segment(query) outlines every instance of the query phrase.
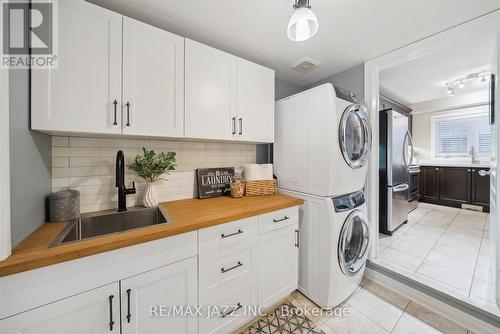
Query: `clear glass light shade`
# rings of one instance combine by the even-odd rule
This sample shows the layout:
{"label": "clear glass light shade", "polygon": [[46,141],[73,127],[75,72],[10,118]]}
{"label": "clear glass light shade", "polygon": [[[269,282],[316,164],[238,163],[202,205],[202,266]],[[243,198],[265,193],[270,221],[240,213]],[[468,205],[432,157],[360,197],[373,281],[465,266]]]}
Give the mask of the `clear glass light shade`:
{"label": "clear glass light shade", "polygon": [[288,38],[293,41],[303,41],[308,39],[314,36],[317,32],[319,27],[317,18],[313,11],[308,8],[302,7],[295,10],[295,11],[290,20],[288,25],[287,32]]}

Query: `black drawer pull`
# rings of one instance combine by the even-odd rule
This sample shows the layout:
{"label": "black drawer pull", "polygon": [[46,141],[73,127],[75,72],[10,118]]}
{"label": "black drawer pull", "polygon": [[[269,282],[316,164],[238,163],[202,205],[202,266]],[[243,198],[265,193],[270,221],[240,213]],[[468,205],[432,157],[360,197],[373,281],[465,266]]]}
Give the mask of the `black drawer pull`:
{"label": "black drawer pull", "polygon": [[110,320],[109,325],[110,331],[113,331],[114,322],[113,319],[113,310],[112,305],[114,296],[112,295],[110,295],[109,298],[109,310],[110,314],[109,316]]}
{"label": "black drawer pull", "polygon": [[243,263],[239,261],[238,260],[237,264],[231,267],[226,269],[223,267],[221,268],[221,272],[224,273],[226,273],[230,271],[239,267],[243,266]]}
{"label": "black drawer pull", "polygon": [[299,234],[299,230],[297,229],[295,230],[296,236],[296,240],[295,247],[299,248],[300,238]]}
{"label": "black drawer pull", "polygon": [[126,103],[127,115],[127,121],[126,125],[127,127],[131,126],[130,121],[130,102],[128,102]]}
{"label": "black drawer pull", "polygon": [[242,234],[244,231],[240,229],[237,230],[239,231],[229,234],[227,234],[227,235],[223,233],[222,235],[221,233],[221,237],[224,238],[225,238],[237,235]]}
{"label": "black drawer pull", "polygon": [[287,216],[283,217],[285,218],[279,219],[273,219],[273,222],[277,223],[278,222],[284,221],[289,219],[289,217]]}
{"label": "black drawer pull", "polygon": [[126,291],[127,295],[127,313],[126,317],[127,319],[127,323],[130,323],[131,318],[130,305],[130,297],[131,289],[127,289]]}
{"label": "black drawer pull", "polygon": [[232,314],[243,307],[241,304],[242,303],[237,303],[236,307],[234,308],[230,311],[226,313],[224,313],[219,317],[224,318]]}

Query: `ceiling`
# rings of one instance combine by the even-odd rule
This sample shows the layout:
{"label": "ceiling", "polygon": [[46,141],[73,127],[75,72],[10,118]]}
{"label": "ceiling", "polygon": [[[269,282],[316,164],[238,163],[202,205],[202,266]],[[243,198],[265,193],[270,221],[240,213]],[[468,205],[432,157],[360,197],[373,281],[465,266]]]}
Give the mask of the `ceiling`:
{"label": "ceiling", "polygon": [[[340,0],[311,0],[312,9],[316,13],[319,23],[319,32],[310,40],[303,42],[293,42],[287,39],[286,30],[288,21],[292,14],[293,0],[95,0],[89,1],[169,31],[201,42],[275,69],[277,77],[299,85],[308,85],[330,75],[337,73],[373,58],[468,20],[500,8],[499,0],[399,0],[395,1],[381,0],[350,1]],[[303,57],[309,57],[320,61],[321,65],[306,75],[288,67]]]}
{"label": "ceiling", "polygon": [[[391,67],[380,72],[380,89],[382,94],[401,103],[408,105],[448,97],[445,83],[467,76],[468,74],[486,71],[490,71],[493,58],[494,42],[494,34],[474,39],[451,48]],[[478,79],[464,82],[465,86],[463,89],[455,88],[455,95],[460,95],[488,89],[488,82],[482,82]]]}

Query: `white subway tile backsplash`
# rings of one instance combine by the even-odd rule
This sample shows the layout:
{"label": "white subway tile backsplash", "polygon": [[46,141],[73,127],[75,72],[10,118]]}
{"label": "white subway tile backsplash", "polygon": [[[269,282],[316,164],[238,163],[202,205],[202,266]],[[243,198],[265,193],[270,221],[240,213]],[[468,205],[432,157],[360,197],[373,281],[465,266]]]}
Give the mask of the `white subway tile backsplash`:
{"label": "white subway tile backsplash", "polygon": [[[131,164],[137,154],[142,153],[142,147],[151,148],[158,152],[167,152],[172,151],[177,153],[177,169],[164,176],[167,181],[158,181],[157,190],[162,201],[184,199],[196,197],[195,169],[199,168],[222,167],[234,167],[238,169],[249,163],[255,163],[256,157],[256,144],[200,142],[161,140],[68,137],[54,136],[52,139],[52,187],[54,192],[64,187],[69,187],[80,191],[81,197],[81,213],[103,210],[113,209],[117,207],[117,194],[115,184],[115,158],[118,150],[124,150],[126,165]],[[134,206],[142,204],[142,196],[146,187],[146,183],[131,170],[126,168],[126,185],[130,187],[133,180],[136,184],[137,194],[127,196],[127,205]]]}

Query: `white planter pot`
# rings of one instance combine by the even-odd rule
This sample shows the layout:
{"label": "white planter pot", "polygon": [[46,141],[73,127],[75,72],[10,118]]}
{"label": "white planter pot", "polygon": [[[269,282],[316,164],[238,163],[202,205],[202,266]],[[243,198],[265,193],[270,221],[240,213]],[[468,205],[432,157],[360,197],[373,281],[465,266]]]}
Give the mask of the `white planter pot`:
{"label": "white planter pot", "polygon": [[159,197],[157,192],[155,183],[148,182],[147,185],[143,200],[143,205],[148,208],[155,207],[159,204]]}

